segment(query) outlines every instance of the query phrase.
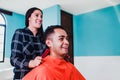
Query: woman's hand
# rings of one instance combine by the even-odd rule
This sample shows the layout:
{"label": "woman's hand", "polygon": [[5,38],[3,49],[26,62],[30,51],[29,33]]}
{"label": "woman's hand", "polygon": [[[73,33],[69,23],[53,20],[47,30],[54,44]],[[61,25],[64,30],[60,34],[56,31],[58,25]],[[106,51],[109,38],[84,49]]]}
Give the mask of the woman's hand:
{"label": "woman's hand", "polygon": [[41,65],[42,61],[42,57],[38,56],[33,60],[30,60],[28,67],[31,68],[33,68],[39,66],[40,63]]}

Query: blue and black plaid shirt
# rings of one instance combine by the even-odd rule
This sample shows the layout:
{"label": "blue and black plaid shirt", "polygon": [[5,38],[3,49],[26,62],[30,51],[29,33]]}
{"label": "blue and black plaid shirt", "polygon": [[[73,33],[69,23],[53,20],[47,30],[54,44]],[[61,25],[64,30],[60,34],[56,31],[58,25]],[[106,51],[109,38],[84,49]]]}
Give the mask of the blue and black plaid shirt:
{"label": "blue and black plaid shirt", "polygon": [[15,80],[19,79],[23,79],[21,78],[32,69],[28,68],[28,65],[29,61],[33,59],[37,56],[41,56],[41,54],[45,51],[46,47],[46,45],[41,42],[40,36],[38,33],[36,37],[34,37],[33,33],[27,28],[24,29],[20,29],[16,30],[16,31],[13,37],[11,45],[11,54],[10,61],[12,66],[14,66],[14,74],[15,72],[14,78]]}

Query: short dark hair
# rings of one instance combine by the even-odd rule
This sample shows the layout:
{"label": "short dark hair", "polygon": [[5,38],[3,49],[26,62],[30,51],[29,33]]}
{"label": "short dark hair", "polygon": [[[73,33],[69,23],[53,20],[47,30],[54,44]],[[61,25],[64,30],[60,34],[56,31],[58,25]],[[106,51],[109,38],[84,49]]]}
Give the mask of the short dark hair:
{"label": "short dark hair", "polygon": [[48,26],[45,31],[44,39],[46,42],[47,37],[51,34],[54,33],[54,29],[60,29],[65,30],[62,26],[58,25],[50,25],[52,26]]}

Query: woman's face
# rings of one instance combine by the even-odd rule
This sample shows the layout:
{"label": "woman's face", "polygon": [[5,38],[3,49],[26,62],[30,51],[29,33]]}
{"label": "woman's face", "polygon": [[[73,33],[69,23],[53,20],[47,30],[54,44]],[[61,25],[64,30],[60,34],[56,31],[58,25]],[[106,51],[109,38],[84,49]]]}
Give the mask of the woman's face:
{"label": "woman's face", "polygon": [[39,29],[41,27],[42,21],[42,12],[39,10],[35,10],[31,15],[28,20],[29,22],[29,27],[36,29]]}

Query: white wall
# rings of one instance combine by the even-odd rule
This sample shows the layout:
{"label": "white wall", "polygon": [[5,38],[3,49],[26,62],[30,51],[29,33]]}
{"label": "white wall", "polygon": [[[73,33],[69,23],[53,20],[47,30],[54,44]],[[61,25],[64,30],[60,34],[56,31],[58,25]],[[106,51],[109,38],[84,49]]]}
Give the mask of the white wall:
{"label": "white wall", "polygon": [[5,58],[5,62],[4,63],[0,63],[0,80],[13,80],[13,68],[10,64],[10,62],[9,58]]}
{"label": "white wall", "polygon": [[74,57],[74,63],[75,65],[84,76],[86,79],[87,80],[120,80],[120,57],[118,56],[98,56],[100,57],[96,56],[89,56],[87,57]]}

